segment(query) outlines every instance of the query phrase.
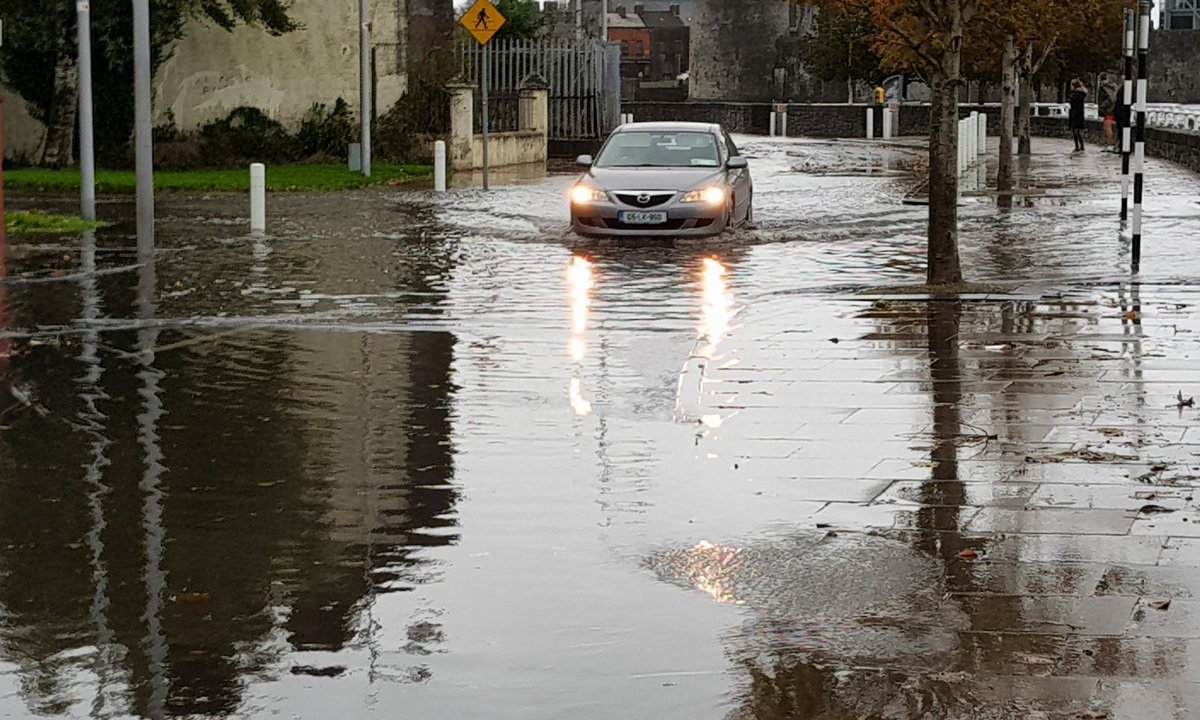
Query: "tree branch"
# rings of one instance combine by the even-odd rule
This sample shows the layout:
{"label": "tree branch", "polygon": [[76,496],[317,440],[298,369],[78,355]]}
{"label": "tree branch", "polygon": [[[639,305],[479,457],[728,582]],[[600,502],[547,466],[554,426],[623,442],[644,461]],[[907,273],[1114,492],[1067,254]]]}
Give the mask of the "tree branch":
{"label": "tree branch", "polygon": [[1060,36],[1057,32],[1047,44],[1040,57],[1030,70],[1030,76],[1037,75],[1055,48]]}
{"label": "tree branch", "polygon": [[894,22],[889,22],[889,27],[886,29],[897,36],[925,63],[934,71],[940,69],[941,63],[931,54],[924,48],[923,44],[914,38],[906,31]]}

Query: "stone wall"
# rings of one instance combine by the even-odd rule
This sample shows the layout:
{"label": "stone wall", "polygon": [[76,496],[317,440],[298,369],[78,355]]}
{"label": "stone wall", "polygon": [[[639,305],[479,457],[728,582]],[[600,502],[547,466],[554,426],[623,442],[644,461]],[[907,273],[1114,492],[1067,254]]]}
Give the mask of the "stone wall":
{"label": "stone wall", "polygon": [[[930,124],[931,108],[927,105],[900,105],[899,110],[899,134],[911,136],[927,136],[930,131]],[[960,117],[965,118],[970,116],[971,112],[979,112],[987,117],[987,131],[990,136],[999,136],[1001,110],[999,106],[989,105],[960,105]]]}
{"label": "stone wall", "polygon": [[[732,133],[768,135],[772,105],[768,103],[734,103],[712,102],[660,103],[624,103],[623,110],[633,113],[636,121],[685,121],[719,123]],[[791,104],[788,108],[788,135],[819,138],[865,138],[865,105]],[[1149,155],[1173,161],[1200,173],[1200,134],[1153,128],[1147,130],[1147,151]],[[899,135],[918,137],[929,135],[930,106],[902,105],[899,114]],[[1035,136],[1070,138],[1070,131],[1066,119],[1034,116],[1030,129]],[[966,118],[973,110],[988,115],[988,135],[998,136],[1000,107],[995,106],[962,106],[959,114]],[[1099,145],[1103,144],[1103,127],[1099,121],[1089,121],[1086,133],[1089,142]],[[882,125],[881,108],[876,108],[875,123],[876,136],[880,137]]]}
{"label": "stone wall", "polygon": [[[293,131],[314,103],[332,104],[339,96],[358,109],[359,48],[358,39],[358,3],[354,0],[324,0],[318,3],[294,3],[289,10],[302,29],[275,38],[255,28],[239,27],[230,32],[209,23],[192,22],[168,59],[156,73],[154,99],[156,125],[166,121],[169,112],[180,130],[188,131],[223,117],[239,106],[257,107]],[[384,111],[394,103],[407,87],[402,39],[406,33],[405,0],[379,0],[371,3],[377,104]]]}
{"label": "stone wall", "polygon": [[775,80],[778,53],[777,42],[788,34],[790,17],[789,4],[778,0],[694,0],[695,15],[692,27],[690,73],[692,98],[701,101],[714,100],[756,102],[766,102],[778,97]]}
{"label": "stone wall", "polygon": [[[357,111],[359,95],[358,3],[354,0],[325,0],[293,3],[290,12],[302,29],[275,38],[257,29],[241,27],[230,33],[207,22],[193,21],[155,76],[154,91],[155,124],[162,124],[171,116],[179,129],[186,132],[228,115],[237,106],[251,106],[262,110],[293,131],[315,102],[331,105],[340,97]],[[385,113],[407,89],[407,67],[428,64],[435,49],[449,46],[454,20],[452,0],[375,0],[370,4],[375,75],[376,115]],[[41,144],[44,127],[30,117],[19,97],[0,90],[6,97],[5,154],[9,159],[33,157]]]}
{"label": "stone wall", "polygon": [[771,105],[767,103],[691,102],[635,102],[622,104],[623,112],[632,113],[636,122],[684,121],[722,124],[730,132],[752,134],[767,134],[769,129]]}
{"label": "stone wall", "polygon": [[1160,31],[1153,32],[1150,45],[1149,80],[1149,100],[1153,102],[1176,103],[1200,103],[1200,31]]}
{"label": "stone wall", "polygon": [[45,134],[45,126],[33,118],[21,97],[0,86],[0,96],[4,97],[3,112],[4,159],[25,161],[31,159],[38,153]]}

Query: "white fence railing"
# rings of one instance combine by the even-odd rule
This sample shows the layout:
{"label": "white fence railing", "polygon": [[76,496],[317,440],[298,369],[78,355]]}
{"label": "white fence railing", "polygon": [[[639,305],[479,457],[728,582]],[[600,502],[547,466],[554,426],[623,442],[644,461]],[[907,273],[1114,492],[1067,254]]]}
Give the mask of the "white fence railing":
{"label": "white fence railing", "polygon": [[[1147,122],[1149,127],[1172,129],[1200,133],[1200,107],[1168,104],[1148,104],[1147,109]],[[1050,103],[1034,103],[1033,108],[1034,115],[1046,117],[1067,118],[1069,113],[1068,104]],[[1092,120],[1099,119],[1098,107],[1094,104],[1085,105],[1085,118]]]}

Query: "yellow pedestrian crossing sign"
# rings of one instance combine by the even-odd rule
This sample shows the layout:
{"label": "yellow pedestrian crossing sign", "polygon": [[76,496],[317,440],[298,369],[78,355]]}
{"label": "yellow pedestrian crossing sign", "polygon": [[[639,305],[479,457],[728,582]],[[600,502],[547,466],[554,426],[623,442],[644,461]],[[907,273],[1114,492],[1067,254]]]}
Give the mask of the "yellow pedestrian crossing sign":
{"label": "yellow pedestrian crossing sign", "polygon": [[460,24],[482,45],[486,45],[500,28],[506,23],[506,19],[489,0],[477,0],[459,20]]}

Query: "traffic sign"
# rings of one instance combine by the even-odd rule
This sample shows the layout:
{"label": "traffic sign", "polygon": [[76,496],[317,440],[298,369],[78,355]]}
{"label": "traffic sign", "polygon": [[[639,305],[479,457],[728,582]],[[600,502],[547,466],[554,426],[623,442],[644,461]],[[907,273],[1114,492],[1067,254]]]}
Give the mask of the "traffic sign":
{"label": "traffic sign", "polygon": [[460,24],[482,45],[486,45],[507,20],[489,0],[477,0],[459,20]]}

